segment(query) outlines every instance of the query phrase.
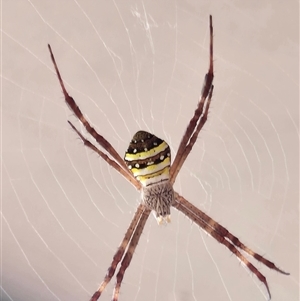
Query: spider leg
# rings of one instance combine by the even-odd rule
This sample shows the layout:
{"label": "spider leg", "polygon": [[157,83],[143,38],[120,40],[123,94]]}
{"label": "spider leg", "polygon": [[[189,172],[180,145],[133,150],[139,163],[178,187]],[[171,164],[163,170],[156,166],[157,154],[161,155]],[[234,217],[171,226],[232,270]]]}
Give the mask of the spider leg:
{"label": "spider leg", "polygon": [[278,268],[274,263],[266,259],[262,256],[256,253],[246,246],[240,242],[238,238],[234,236],[225,228],[219,224],[199,209],[186,200],[186,199],[177,193],[175,193],[175,197],[176,201],[174,202],[173,207],[174,207],[183,213],[209,234],[219,242],[224,245],[237,257],[246,265],[251,272],[255,274],[258,279],[264,284],[267,290],[270,300],[271,296],[267,281],[264,275],[260,273],[256,267],[246,259],[243,255],[237,248],[239,248],[252,256],[256,259],[264,264],[270,268],[279,272],[286,275],[290,275]]}
{"label": "spider leg", "polygon": [[115,161],[109,158],[105,153],[100,150],[82,135],[70,121],[68,121],[68,122],[72,128],[77,134],[83,142],[85,146],[89,147],[91,149],[95,152],[111,166],[128,180],[131,184],[135,186],[138,191],[141,187],[141,186],[140,182],[135,179],[132,173],[126,171]]}
{"label": "spider leg", "polygon": [[130,173],[124,161],[110,143],[101,135],[96,132],[96,131],[89,123],[83,115],[80,109],[77,105],[75,101],[68,93],[65,87],[59,70],[57,65],[50,45],[48,43],[48,46],[52,61],[63,92],[65,99],[66,102],[69,107],[84,126],[89,134],[94,137],[97,142],[102,147],[112,156],[115,160],[126,172]]}
{"label": "spider leg", "polygon": [[136,227],[132,237],[126,253],[121,263],[121,266],[117,275],[116,276],[116,282],[114,290],[113,295],[112,301],[118,301],[119,293],[124,274],[126,270],[130,264],[135,250],[140,238],[147,220],[151,211],[150,209],[146,208],[145,208]]}
{"label": "spider leg", "polygon": [[170,178],[171,183],[174,183],[177,176],[179,172],[187,157],[191,151],[197,139],[198,135],[200,131],[204,125],[207,119],[209,107],[210,106],[213,90],[213,86],[212,86],[210,91],[208,97],[204,111],[204,112],[195,130],[193,135],[192,135],[188,144],[187,144],[181,157],[178,156],[179,150],[178,152],[175,159],[178,158],[177,163],[178,161],[177,168],[175,164],[174,166],[175,160],[171,167]]}
{"label": "spider leg", "polygon": [[210,14],[210,53],[209,68],[208,72],[205,77],[200,99],[197,107],[194,113],[194,115],[190,121],[181,141],[175,158],[170,171],[170,182],[173,184],[175,181],[177,175],[197,139],[199,133],[201,129],[206,122],[210,103],[212,97],[213,87],[212,83],[214,78],[213,65],[213,34],[212,17]]}
{"label": "spider leg", "polygon": [[[148,211],[148,209],[142,204],[140,204],[137,209],[133,218],[117,251],[114,256],[111,264],[108,269],[103,281],[102,282],[98,289],[93,295],[90,300],[91,301],[96,301],[101,295],[106,286],[110,281],[114,274],[118,264],[122,260],[122,262],[122,264],[125,258],[125,256],[123,260],[122,259],[128,244],[131,245],[136,232],[139,232],[137,228],[138,228],[141,223],[142,216],[144,216],[146,211],[146,215]],[[127,251],[126,255],[129,252]],[[149,215],[150,211],[148,214]],[[137,246],[137,241],[136,244]]]}
{"label": "spider leg", "polygon": [[271,269],[273,269],[283,274],[289,275],[288,274],[290,273],[287,273],[278,268],[275,264],[266,259],[262,256],[256,253],[241,242],[240,241],[236,236],[232,235],[229,231],[206,214],[198,208],[189,202],[183,197],[177,193],[176,192],[175,198],[180,201],[181,204],[190,211],[194,213],[197,217],[199,217],[207,224],[212,228],[216,230],[221,236],[225,237],[229,240],[236,246],[250,255]]}

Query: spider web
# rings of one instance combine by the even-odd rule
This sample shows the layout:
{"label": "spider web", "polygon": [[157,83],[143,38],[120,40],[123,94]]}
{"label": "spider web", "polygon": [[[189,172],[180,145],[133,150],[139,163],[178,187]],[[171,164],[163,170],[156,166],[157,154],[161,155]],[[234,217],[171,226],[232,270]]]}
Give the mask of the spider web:
{"label": "spider web", "polygon": [[[288,277],[272,272],[260,264],[255,264],[268,279],[273,300],[299,300],[299,214],[298,210],[299,184],[298,29],[298,12],[295,1],[288,5],[264,1],[259,4],[239,4],[234,1],[219,2],[217,6],[199,1],[94,1],[3,1],[2,26],[2,112],[1,265],[1,300],[87,300],[101,282],[139,202],[139,195],[126,181],[80,142],[67,124],[67,119],[80,126],[65,104],[47,49],[47,43],[51,44],[68,90],[96,129],[107,138],[122,156],[132,135],[141,128],[150,131],[169,142],[174,155],[189,120],[194,112],[208,64],[208,15],[212,13],[215,32],[215,90],[208,119],[191,154],[181,171],[175,185],[176,190],[227,228],[245,243],[292,274]],[[121,300],[264,300],[266,295],[263,285],[224,248],[181,214],[172,210],[172,224],[159,228],[154,219],[149,219],[121,288]],[[115,279],[113,279],[100,300],[110,300]]]}

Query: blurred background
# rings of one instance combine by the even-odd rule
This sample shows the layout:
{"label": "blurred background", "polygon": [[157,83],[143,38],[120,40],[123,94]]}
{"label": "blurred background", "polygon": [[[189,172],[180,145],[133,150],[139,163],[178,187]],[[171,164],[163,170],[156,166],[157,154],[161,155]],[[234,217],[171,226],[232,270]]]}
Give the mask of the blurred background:
{"label": "blurred background", "polygon": [[[149,131],[169,142],[174,155],[187,125],[195,110],[208,64],[209,30],[208,26],[209,14],[213,14],[214,38],[215,90],[207,122],[200,134],[197,143],[177,178],[175,189],[238,237],[241,241],[292,275],[284,276],[249,258],[267,278],[272,295],[272,301],[299,300],[299,10],[297,1],[220,1],[216,2],[206,1],[32,1],[2,1],[2,128],[1,274],[1,300],[88,300],[101,282],[132,218],[140,199],[139,193],[125,180],[94,153],[85,147],[68,125],[68,119],[87,135],[66,105],[47,48],[50,43],[67,88],[93,126],[109,140],[122,157],[133,134],[140,129]],[[154,217],[149,219],[121,288],[120,300],[264,300],[268,297],[265,288],[224,246],[218,243],[176,210],[172,210],[172,224],[158,227]],[[114,278],[99,300],[111,300]]]}

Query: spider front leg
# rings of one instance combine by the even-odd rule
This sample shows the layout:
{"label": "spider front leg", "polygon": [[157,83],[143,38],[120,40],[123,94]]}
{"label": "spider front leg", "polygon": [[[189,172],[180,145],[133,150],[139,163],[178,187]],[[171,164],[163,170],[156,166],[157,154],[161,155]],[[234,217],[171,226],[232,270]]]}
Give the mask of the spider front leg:
{"label": "spider front leg", "polygon": [[[136,212],[132,220],[118,249],[113,258],[113,260],[101,284],[98,289],[93,295],[89,301],[96,301],[101,295],[103,291],[107,285],[110,281],[114,274],[118,264],[122,261],[121,265],[123,266],[123,261],[128,262],[125,258],[127,254],[129,249],[132,250],[132,244],[135,245],[134,250],[138,242],[141,232],[138,236],[138,239],[136,239],[136,232],[140,233],[138,229],[143,228],[148,216],[147,217],[148,209],[142,204],[140,204],[136,211]],[[124,258],[123,257],[127,247],[128,249]],[[145,221],[144,222],[145,216],[147,216]],[[130,264],[130,259],[129,262],[127,266]],[[132,256],[133,251],[130,255]],[[118,295],[119,290],[117,290]],[[119,288],[121,284],[120,282]],[[128,245],[129,243],[129,248]],[[120,271],[118,274],[119,275]]]}
{"label": "spider front leg", "polygon": [[116,277],[116,282],[113,294],[113,298],[112,301],[118,301],[119,294],[121,285],[124,275],[125,272],[131,262],[133,255],[134,252],[138,243],[143,230],[151,211],[149,208],[145,208],[145,209],[142,214],[138,224],[135,230],[129,245],[126,253],[121,263],[121,266],[118,273]]}
{"label": "spider front leg", "polygon": [[176,201],[174,202],[173,206],[187,216],[205,231],[219,242],[228,248],[251,272],[255,274],[258,279],[264,284],[267,290],[270,299],[271,299],[271,295],[269,287],[265,276],[238,250],[238,248],[244,251],[268,267],[285,275],[290,275],[279,268],[272,262],[268,260],[261,255],[253,251],[241,242],[237,237],[233,235],[225,228],[211,218],[202,211],[189,202],[183,197],[176,192],[175,193],[175,197]]}
{"label": "spider front leg", "polygon": [[171,184],[174,184],[176,178],[184,162],[192,149],[193,146],[197,139],[199,133],[206,121],[211,100],[213,91],[213,86],[212,84],[214,76],[213,65],[213,32],[212,17],[211,14],[209,18],[210,26],[210,49],[209,68],[208,72],[205,77],[202,90],[200,99],[197,107],[194,113],[194,115],[190,121],[188,126],[181,141],[175,158],[170,171],[170,180]]}

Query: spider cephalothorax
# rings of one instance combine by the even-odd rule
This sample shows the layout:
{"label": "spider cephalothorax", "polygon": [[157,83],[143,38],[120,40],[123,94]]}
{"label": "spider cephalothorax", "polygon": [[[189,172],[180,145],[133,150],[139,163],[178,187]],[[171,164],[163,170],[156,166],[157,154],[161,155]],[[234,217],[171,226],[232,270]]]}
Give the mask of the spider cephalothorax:
{"label": "spider cephalothorax", "polygon": [[146,206],[147,206],[152,210],[154,210],[155,214],[158,224],[162,224],[162,223],[171,221],[170,214],[170,208],[174,201],[175,196],[174,195],[174,191],[171,184],[168,180],[160,183],[154,184],[149,187],[142,187],[142,200]]}
{"label": "spider cephalothorax", "polygon": [[119,263],[121,262],[113,294],[113,301],[117,301],[124,274],[131,261],[134,252],[151,211],[155,212],[158,223],[170,220],[170,205],[180,211],[219,242],[224,245],[264,284],[270,297],[270,292],[266,278],[242,253],[247,253],[270,268],[284,274],[288,274],[280,269],[272,262],[251,250],[225,228],[187,200],[173,189],[173,185],[179,172],[195,143],[199,133],[206,121],[213,91],[213,80],[214,76],[213,65],[213,36],[212,15],[209,20],[210,41],[209,60],[209,68],[205,78],[199,102],[193,116],[186,129],[181,141],[173,163],[171,164],[170,148],[166,142],[150,133],[142,131],[136,133],[130,143],[123,160],[110,143],[91,126],[84,116],[74,100],[68,93],[65,87],[53,55],[50,45],[48,45],[51,56],[66,102],[71,109],[89,133],[105,151],[100,150],[80,133],[70,121],[69,124],[82,140],[86,146],[94,151],[112,167],[122,175],[141,192],[142,200],[137,209],[132,220],[105,276],[103,281],[90,300],[94,301],[98,299],[113,276]]}
{"label": "spider cephalothorax", "polygon": [[138,131],[133,137],[125,154],[124,160],[134,176],[142,185],[142,202],[152,210],[154,211],[158,223],[170,222],[170,208],[174,200],[174,190],[169,180],[170,178],[170,168],[171,158],[169,145],[163,140],[150,133],[143,131]]}

